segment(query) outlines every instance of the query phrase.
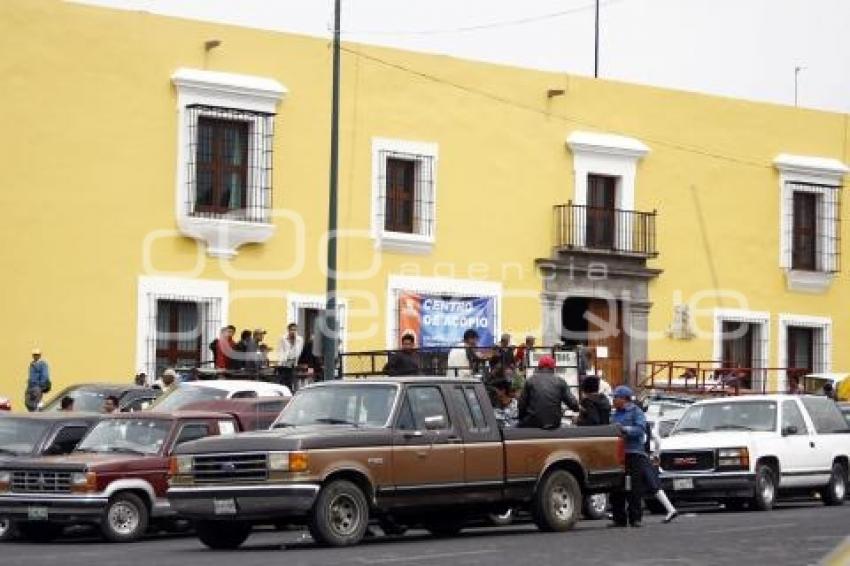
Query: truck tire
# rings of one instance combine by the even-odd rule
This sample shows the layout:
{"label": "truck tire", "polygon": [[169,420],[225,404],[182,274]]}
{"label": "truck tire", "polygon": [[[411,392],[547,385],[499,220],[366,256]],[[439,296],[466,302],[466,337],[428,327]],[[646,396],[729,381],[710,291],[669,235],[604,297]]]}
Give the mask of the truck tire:
{"label": "truck tire", "polygon": [[100,527],[102,534],[107,541],[114,542],[131,542],[139,540],[147,532],[149,517],[148,508],[143,500],[135,494],[127,492],[120,492],[110,498],[101,516]]}
{"label": "truck tire", "polygon": [[822,499],[825,505],[830,506],[836,506],[843,505],[847,491],[847,472],[843,465],[837,462],[833,464],[829,484],[821,492]]}
{"label": "truck tire", "polygon": [[570,472],[563,470],[554,470],[546,475],[540,483],[533,497],[532,506],[532,518],[537,527],[543,532],[562,532],[571,529],[577,521],[581,512],[583,501],[582,492],[576,479]]}
{"label": "truck tire", "polygon": [[755,494],[750,504],[751,509],[762,511],[770,511],[775,503],[777,486],[776,475],[773,468],[765,464],[759,464],[756,469],[755,488]]}
{"label": "truck tire", "polygon": [[356,545],[362,540],[368,528],[369,522],[369,508],[367,500],[362,490],[356,485],[346,480],[335,480],[322,488],[313,507],[308,525],[309,532],[316,542],[320,544],[337,547]]}
{"label": "truck tire", "polygon": [[27,541],[37,543],[48,543],[53,541],[61,535],[64,529],[61,525],[48,523],[40,523],[21,523],[17,524],[17,530],[21,537]]}
{"label": "truck tire", "polygon": [[215,550],[232,550],[236,549],[244,543],[250,535],[252,529],[251,524],[234,521],[198,521],[195,525],[197,535],[200,541],[209,548]]}
{"label": "truck tire", "polygon": [[0,542],[14,540],[17,536],[17,532],[16,527],[14,523],[10,518],[6,517],[0,517]]}
{"label": "truck tire", "polygon": [[585,496],[582,511],[582,515],[585,519],[592,520],[600,520],[606,518],[609,499],[607,493],[597,493]]}

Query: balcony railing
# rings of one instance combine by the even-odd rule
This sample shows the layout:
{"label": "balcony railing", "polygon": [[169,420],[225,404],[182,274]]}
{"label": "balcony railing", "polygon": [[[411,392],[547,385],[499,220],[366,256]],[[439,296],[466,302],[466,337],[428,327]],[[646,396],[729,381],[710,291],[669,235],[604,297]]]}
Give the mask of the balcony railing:
{"label": "balcony railing", "polygon": [[656,239],[656,211],[646,212],[576,205],[571,203],[554,206],[555,222],[555,246],[560,249],[589,251],[650,258],[658,255]]}

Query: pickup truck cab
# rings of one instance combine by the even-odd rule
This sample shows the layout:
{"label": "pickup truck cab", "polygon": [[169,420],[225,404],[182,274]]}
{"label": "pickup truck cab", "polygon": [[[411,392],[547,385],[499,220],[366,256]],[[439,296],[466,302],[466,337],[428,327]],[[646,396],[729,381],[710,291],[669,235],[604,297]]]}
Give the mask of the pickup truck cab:
{"label": "pickup truck cab", "polygon": [[234,416],[222,413],[185,411],[169,414],[146,412],[112,415],[97,423],[69,455],[5,461],[0,468],[0,516],[10,517],[21,536],[30,540],[42,542],[57,538],[67,524],[97,524],[106,539],[112,541],[133,541],[145,534],[150,521],[176,518],[165,497],[169,457],[176,446],[205,436],[237,432],[240,426]]}
{"label": "pickup truck cab", "polygon": [[316,542],[336,546],[356,544],[363,538],[371,518],[388,527],[421,525],[438,536],[459,532],[468,520],[513,508],[528,509],[539,528],[550,531],[570,530],[580,515],[585,494],[609,491],[623,484],[624,444],[615,426],[549,429],[499,428],[482,382],[470,379],[409,377],[321,383],[299,390],[270,430],[186,443],[175,451],[168,497],[174,510],[194,520],[201,542],[214,549],[237,548],[248,538],[254,524],[281,523],[306,524]]}
{"label": "pickup truck cab", "polygon": [[[102,420],[103,415],[87,413],[74,413],[56,412],[54,413],[34,413],[23,415],[3,415],[0,419],[0,469],[5,464],[20,458],[66,454],[72,451],[94,424]],[[0,516],[0,541],[15,538],[16,530],[8,517]]]}
{"label": "pickup truck cab", "polygon": [[850,431],[836,404],[823,396],[775,395],[752,395],[700,401],[686,410],[669,437],[663,441],[660,456],[662,485],[673,500],[711,500],[724,502],[728,507],[770,510],[780,494],[805,494],[817,492],[826,505],[841,505],[845,498],[850,466]]}

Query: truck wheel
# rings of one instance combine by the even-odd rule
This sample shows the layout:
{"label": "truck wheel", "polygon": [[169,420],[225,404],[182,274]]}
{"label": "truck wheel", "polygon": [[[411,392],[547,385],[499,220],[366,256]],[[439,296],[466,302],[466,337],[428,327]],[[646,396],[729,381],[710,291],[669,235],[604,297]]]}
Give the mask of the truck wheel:
{"label": "truck wheel", "polygon": [[209,548],[215,550],[234,550],[244,543],[250,535],[252,528],[250,524],[240,522],[216,521],[198,521],[195,525],[197,535],[201,542]]}
{"label": "truck wheel", "polygon": [[100,524],[102,534],[109,542],[130,542],[138,540],[146,533],[149,519],[149,514],[146,504],[135,493],[123,492],[115,495],[110,499],[102,514]]}
{"label": "truck wheel", "polygon": [[564,470],[555,470],[544,477],[534,495],[532,506],[532,517],[535,524],[541,531],[550,532],[560,532],[570,530],[577,521],[582,507],[583,497],[578,483],[572,474]]}
{"label": "truck wheel", "polygon": [[356,485],[346,480],[337,480],[331,482],[322,489],[314,505],[308,526],[311,535],[317,543],[337,547],[354,545],[360,542],[366,533],[369,522],[369,507],[363,491]]}
{"label": "truck wheel", "polygon": [[41,543],[47,543],[51,542],[60,536],[63,531],[62,525],[47,523],[21,523],[17,525],[17,530],[21,537],[30,542]]}
{"label": "truck wheel", "polygon": [[776,480],[774,470],[768,465],[761,464],[757,466],[755,488],[755,494],[751,502],[751,508],[761,511],[767,511],[773,508],[776,497]]}
{"label": "truck wheel", "polygon": [[5,541],[14,540],[17,535],[17,531],[15,525],[10,518],[6,517],[0,517],[0,541]]}
{"label": "truck wheel", "polygon": [[585,497],[582,512],[583,518],[590,520],[600,520],[606,517],[608,505],[608,494],[604,493],[597,493]]}
{"label": "truck wheel", "polygon": [[847,478],[847,473],[844,467],[838,463],[832,465],[832,471],[829,483],[825,489],[820,494],[825,505],[830,506],[834,506],[843,505],[846,496]]}

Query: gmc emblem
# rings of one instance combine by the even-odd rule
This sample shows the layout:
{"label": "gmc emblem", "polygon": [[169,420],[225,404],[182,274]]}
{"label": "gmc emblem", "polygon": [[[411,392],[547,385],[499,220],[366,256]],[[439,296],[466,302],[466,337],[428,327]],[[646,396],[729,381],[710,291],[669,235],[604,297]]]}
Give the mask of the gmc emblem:
{"label": "gmc emblem", "polygon": [[696,466],[698,463],[698,459],[695,457],[675,457],[673,460],[673,464],[676,466]]}

